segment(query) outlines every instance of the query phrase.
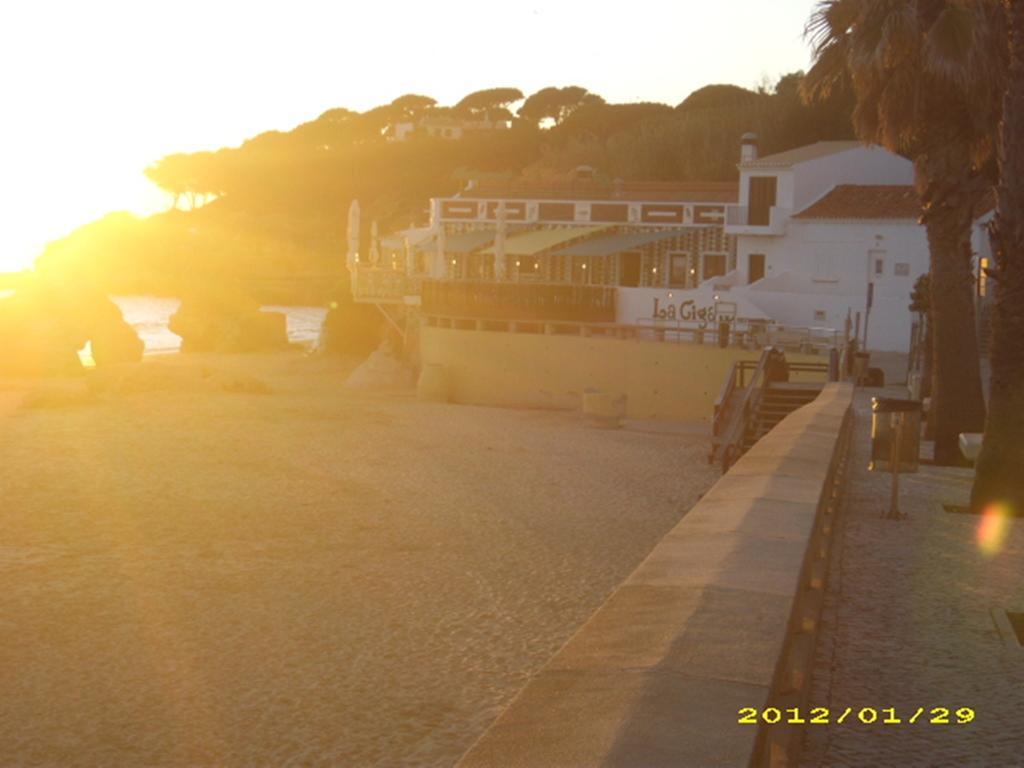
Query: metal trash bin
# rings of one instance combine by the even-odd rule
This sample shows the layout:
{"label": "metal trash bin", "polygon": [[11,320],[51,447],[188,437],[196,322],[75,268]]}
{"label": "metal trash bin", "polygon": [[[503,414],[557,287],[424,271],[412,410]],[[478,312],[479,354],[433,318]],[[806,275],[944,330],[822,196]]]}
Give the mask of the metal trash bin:
{"label": "metal trash bin", "polygon": [[895,435],[899,435],[898,457],[899,473],[918,472],[920,443],[922,403],[917,401],[902,399],[874,397],[872,401],[872,451],[869,469],[873,471],[893,472],[892,464]]}
{"label": "metal trash bin", "polygon": [[718,346],[723,349],[729,347],[731,324],[727,321],[723,321],[719,323],[718,330]]}

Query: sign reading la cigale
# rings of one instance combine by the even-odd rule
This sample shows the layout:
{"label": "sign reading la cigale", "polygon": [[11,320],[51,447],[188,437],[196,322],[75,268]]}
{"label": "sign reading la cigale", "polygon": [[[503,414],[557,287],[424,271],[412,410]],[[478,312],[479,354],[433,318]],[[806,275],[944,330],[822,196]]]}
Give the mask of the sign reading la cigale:
{"label": "sign reading la cigale", "polygon": [[736,304],[732,302],[718,302],[705,306],[698,305],[694,299],[686,299],[678,302],[664,301],[658,297],[653,297],[653,303],[652,318],[662,320],[676,320],[696,322],[700,328],[705,328],[716,322],[735,322],[737,310]]}

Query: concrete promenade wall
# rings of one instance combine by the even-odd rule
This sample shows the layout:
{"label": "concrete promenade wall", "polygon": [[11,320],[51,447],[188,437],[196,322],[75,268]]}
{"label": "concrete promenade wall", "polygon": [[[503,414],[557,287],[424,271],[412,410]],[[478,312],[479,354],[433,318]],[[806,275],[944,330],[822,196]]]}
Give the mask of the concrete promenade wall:
{"label": "concrete promenade wall", "polygon": [[[703,345],[625,339],[450,329],[423,326],[420,330],[421,364],[438,364],[444,369],[452,402],[500,406],[580,409],[583,392],[589,388],[627,396],[627,418],[710,421],[715,400],[735,360],[759,358],[759,351]],[[787,359],[794,362],[828,362],[826,357],[787,353]]]}
{"label": "concrete promenade wall", "polygon": [[530,682],[459,763],[460,768],[506,768],[512,766],[720,766],[785,765],[800,737],[784,727],[738,724],[740,708],[805,706],[809,666],[825,574],[825,559],[837,494],[833,478],[840,473],[849,439],[852,386],[831,383],[814,402],[789,415],[731,468],[660,543],[626,581]]}

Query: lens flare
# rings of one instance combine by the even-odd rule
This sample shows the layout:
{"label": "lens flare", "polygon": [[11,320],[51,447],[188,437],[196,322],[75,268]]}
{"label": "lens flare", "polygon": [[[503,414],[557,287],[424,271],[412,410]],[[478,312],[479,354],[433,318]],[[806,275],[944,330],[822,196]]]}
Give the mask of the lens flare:
{"label": "lens flare", "polygon": [[984,555],[990,557],[999,553],[1003,548],[1011,526],[1012,515],[1009,506],[1002,503],[994,502],[984,509],[977,530],[977,539],[978,545]]}

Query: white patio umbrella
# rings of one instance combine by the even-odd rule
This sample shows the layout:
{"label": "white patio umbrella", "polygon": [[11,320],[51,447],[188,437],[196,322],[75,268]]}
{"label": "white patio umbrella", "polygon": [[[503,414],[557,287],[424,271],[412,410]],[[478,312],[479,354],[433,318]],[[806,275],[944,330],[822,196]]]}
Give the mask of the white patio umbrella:
{"label": "white patio umbrella", "polygon": [[436,239],[436,253],[434,263],[433,275],[437,278],[445,278],[447,269],[445,247],[445,232],[443,223],[438,226],[438,233]]}
{"label": "white patio umbrella", "polygon": [[377,266],[380,259],[379,237],[378,230],[378,224],[376,220],[373,220],[371,224],[370,239],[370,254],[369,252],[370,261],[373,266]]}
{"label": "white patio umbrella", "polygon": [[506,263],[505,252],[505,245],[507,230],[505,205],[504,201],[499,201],[497,209],[497,218],[496,231],[493,249],[494,253],[494,276],[496,280],[504,280]]}
{"label": "white patio umbrella", "polygon": [[349,207],[347,227],[347,244],[348,248],[347,257],[347,265],[350,270],[354,269],[355,265],[358,260],[360,217],[360,207],[358,199],[353,199]]}

